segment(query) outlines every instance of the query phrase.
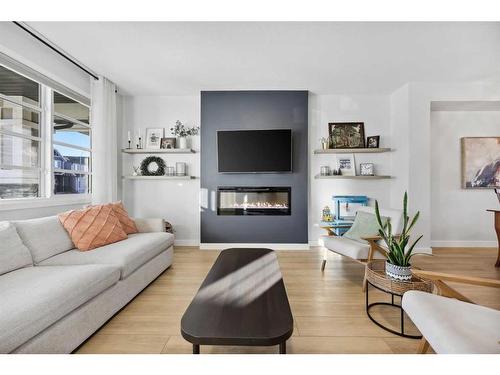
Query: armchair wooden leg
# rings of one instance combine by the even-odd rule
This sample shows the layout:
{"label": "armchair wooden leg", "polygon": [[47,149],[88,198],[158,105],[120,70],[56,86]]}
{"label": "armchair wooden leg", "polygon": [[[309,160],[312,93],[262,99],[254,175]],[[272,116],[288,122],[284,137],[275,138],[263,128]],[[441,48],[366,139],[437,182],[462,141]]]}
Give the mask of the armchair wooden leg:
{"label": "armchair wooden leg", "polygon": [[426,354],[430,346],[428,342],[425,338],[426,337],[422,337],[421,341],[420,342],[419,346],[417,350],[417,354]]}
{"label": "armchair wooden leg", "polygon": [[321,271],[323,272],[325,268],[328,256],[329,249],[325,248],[323,250],[323,258],[321,266]]}

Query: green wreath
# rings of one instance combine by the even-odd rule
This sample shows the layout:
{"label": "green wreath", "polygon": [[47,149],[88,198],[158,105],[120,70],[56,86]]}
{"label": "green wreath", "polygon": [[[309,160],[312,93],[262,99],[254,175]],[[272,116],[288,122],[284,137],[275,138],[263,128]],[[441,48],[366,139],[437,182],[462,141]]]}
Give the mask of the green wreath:
{"label": "green wreath", "polygon": [[[155,156],[151,156],[146,158],[141,162],[140,168],[142,176],[161,176],[165,175],[165,169],[166,165],[164,160],[162,158]],[[155,170],[153,165],[153,163],[156,164],[157,168]]]}

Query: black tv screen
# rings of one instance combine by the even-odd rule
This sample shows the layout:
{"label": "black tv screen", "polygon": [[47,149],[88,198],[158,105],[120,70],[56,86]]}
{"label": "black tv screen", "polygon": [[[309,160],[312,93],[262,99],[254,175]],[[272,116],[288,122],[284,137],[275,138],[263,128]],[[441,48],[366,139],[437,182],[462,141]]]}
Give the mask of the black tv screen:
{"label": "black tv screen", "polygon": [[269,173],[292,172],[292,133],[291,129],[277,129],[275,130],[253,130],[217,131],[218,169],[219,173]]}

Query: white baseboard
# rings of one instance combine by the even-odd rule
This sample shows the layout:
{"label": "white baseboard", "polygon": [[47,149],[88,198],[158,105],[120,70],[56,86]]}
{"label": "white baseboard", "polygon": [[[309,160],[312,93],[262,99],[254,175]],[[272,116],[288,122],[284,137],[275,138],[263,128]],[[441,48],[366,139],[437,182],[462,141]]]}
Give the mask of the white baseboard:
{"label": "white baseboard", "polygon": [[324,243],[322,239],[320,238],[319,240],[309,241],[309,246],[312,247],[320,247],[324,246]]}
{"label": "white baseboard", "polygon": [[[432,254],[432,248],[430,247],[416,247],[414,250],[414,252],[419,253]],[[318,246],[322,247],[324,244],[321,238],[320,240],[313,241],[309,241],[309,246],[312,247],[318,247]]]}
{"label": "white baseboard", "polygon": [[498,245],[497,241],[431,241],[431,246],[434,247],[497,247]]}
{"label": "white baseboard", "polygon": [[177,240],[177,238],[174,242],[174,246],[187,246],[194,247],[199,246],[199,240],[192,239],[190,240]]}
{"label": "white baseboard", "polygon": [[269,248],[275,250],[309,250],[309,244],[294,244],[268,243],[200,243],[200,250],[218,250],[230,248]]}

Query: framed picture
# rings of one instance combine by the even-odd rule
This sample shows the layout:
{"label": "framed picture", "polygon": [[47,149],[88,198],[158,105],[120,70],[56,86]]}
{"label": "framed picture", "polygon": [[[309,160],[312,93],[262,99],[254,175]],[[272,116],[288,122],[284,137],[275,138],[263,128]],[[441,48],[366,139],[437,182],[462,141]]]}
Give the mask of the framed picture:
{"label": "framed picture", "polygon": [[350,176],[354,176],[356,175],[355,166],[354,154],[344,154],[342,155],[337,155],[336,160],[337,158],[337,169],[340,169],[341,173],[341,175]]}
{"label": "framed picture", "polygon": [[329,123],[330,148],[365,148],[364,122],[349,122],[347,123]]}
{"label": "framed picture", "polygon": [[161,149],[175,149],[176,143],[176,138],[174,137],[167,137],[161,139]]}
{"label": "framed picture", "polygon": [[369,136],[371,137],[367,137],[367,147],[370,148],[379,148],[379,146],[380,136]]}
{"label": "framed picture", "polygon": [[374,174],[374,164],[372,163],[360,163],[360,175],[363,176],[373,176]]}
{"label": "framed picture", "polygon": [[500,188],[500,137],[463,137],[461,141],[462,175],[462,187],[466,189],[481,188]]}
{"label": "framed picture", "polygon": [[161,144],[161,140],[163,137],[164,128],[147,128],[146,131],[146,149],[160,149]]}

